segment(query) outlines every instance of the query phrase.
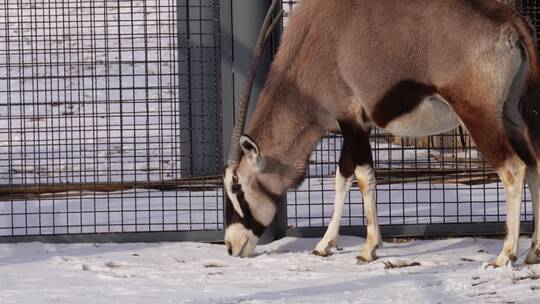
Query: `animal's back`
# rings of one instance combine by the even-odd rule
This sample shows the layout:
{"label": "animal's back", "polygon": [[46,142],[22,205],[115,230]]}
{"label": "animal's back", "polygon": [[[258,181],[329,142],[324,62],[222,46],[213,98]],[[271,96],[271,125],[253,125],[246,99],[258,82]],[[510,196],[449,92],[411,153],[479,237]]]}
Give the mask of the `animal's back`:
{"label": "animal's back", "polygon": [[[376,106],[393,87],[399,86],[401,81],[413,82],[413,90],[419,85],[425,85],[427,90],[444,88],[458,81],[461,74],[486,53],[495,50],[500,52],[495,55],[507,56],[505,52],[511,49],[509,56],[515,56],[520,34],[515,25],[515,20],[521,18],[516,10],[494,0],[409,0],[405,2],[392,0],[347,0],[339,1],[313,0],[303,2],[291,19],[292,30],[286,33],[284,39],[287,51],[281,53],[281,65],[292,66],[299,87],[317,97],[322,104],[327,103],[329,111],[346,113],[349,108],[337,106],[335,100],[324,100],[327,95],[337,96],[343,91],[349,90],[361,100],[362,106],[368,113],[374,114]],[[418,104],[400,104],[398,99],[392,110],[409,110]],[[343,99],[348,98],[342,93]]]}
{"label": "animal's back", "polygon": [[[385,0],[379,1],[355,0],[354,10],[355,16],[351,17],[338,38],[339,42],[336,50],[340,68],[344,75],[368,86],[384,87],[380,81],[392,82],[402,79],[414,78],[416,81],[428,83],[440,87],[450,82],[465,68],[469,66],[487,50],[499,47],[499,43],[504,43],[501,31],[512,21],[514,9],[491,0],[486,1],[474,0],[408,0],[406,6],[400,1]],[[380,74],[360,73],[367,70],[376,71]]]}

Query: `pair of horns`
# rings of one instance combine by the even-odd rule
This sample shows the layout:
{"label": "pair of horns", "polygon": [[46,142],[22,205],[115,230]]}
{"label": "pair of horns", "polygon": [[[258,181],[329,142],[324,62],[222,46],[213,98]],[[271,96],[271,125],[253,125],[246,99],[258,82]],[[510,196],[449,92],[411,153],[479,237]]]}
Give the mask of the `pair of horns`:
{"label": "pair of horns", "polygon": [[238,112],[236,113],[234,130],[233,128],[231,143],[229,153],[228,165],[233,167],[237,166],[242,156],[242,152],[239,141],[243,133],[247,116],[247,112],[257,69],[266,45],[270,38],[275,27],[283,15],[283,10],[279,10],[275,17],[272,16],[278,6],[279,0],[273,0],[267,13],[258,37],[251,66],[248,75],[244,88],[240,103]]}

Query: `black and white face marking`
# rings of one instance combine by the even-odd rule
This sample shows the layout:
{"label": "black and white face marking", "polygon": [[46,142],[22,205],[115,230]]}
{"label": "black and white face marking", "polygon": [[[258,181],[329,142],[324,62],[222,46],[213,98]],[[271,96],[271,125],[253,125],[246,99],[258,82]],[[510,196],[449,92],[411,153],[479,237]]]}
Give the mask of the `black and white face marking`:
{"label": "black and white face marking", "polygon": [[225,242],[229,255],[241,257],[247,257],[253,252],[260,236],[264,231],[266,227],[254,218],[244,192],[234,169],[227,168],[225,176],[226,198],[226,204],[225,208],[226,214],[226,219]]}
{"label": "black and white face marking", "polygon": [[[242,224],[245,228],[252,231],[255,235],[255,236],[260,237],[266,228],[263,224],[261,224],[258,220],[254,218],[249,206],[248,202],[246,200],[244,191],[242,189],[242,185],[238,181],[238,176],[234,170],[232,181],[231,190],[233,198],[238,202],[238,207],[237,207],[233,206],[233,203],[229,197],[229,193],[227,193],[226,204],[226,219],[227,227],[233,224],[238,223]],[[237,211],[238,208],[241,210]]]}
{"label": "black and white face marking", "polygon": [[276,204],[280,199],[272,193],[259,181],[260,175],[264,168],[264,160],[260,154],[259,149],[255,142],[246,136],[243,136],[240,141],[244,156],[239,166],[233,168],[229,166],[225,169],[224,185],[226,190],[226,222],[225,241],[230,255],[244,257],[250,255],[253,251],[259,238],[272,221],[276,211]]}

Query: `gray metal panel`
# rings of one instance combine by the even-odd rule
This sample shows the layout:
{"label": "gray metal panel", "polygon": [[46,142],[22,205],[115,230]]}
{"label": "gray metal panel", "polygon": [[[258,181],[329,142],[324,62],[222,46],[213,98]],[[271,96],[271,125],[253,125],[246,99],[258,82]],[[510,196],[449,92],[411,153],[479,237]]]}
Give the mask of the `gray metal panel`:
{"label": "gray metal panel", "polygon": [[191,142],[192,144],[191,113],[190,93],[191,83],[190,70],[191,50],[189,46],[190,35],[189,34],[189,21],[188,10],[182,6],[187,7],[187,0],[177,0],[177,17],[178,65],[177,70],[179,75],[178,84],[182,89],[178,89],[179,99],[178,108],[180,116],[179,119],[179,124],[181,144],[181,158],[180,162],[181,172],[181,177],[187,177],[191,176],[192,170],[192,158],[193,156]]}
{"label": "gray metal panel", "polygon": [[220,4],[218,0],[177,0],[178,5],[177,20],[178,28],[179,70],[179,96],[181,151],[182,157],[181,161],[182,177],[212,175],[219,174],[221,170],[222,156],[220,147],[221,139],[221,103],[219,71],[220,54],[219,49],[220,45],[219,30],[216,20],[219,16]]}
{"label": "gray metal panel", "polygon": [[[221,33],[222,39],[221,44],[222,66],[223,138],[223,146],[224,164],[227,159],[230,146],[230,138],[234,124],[234,118],[252,60],[253,56],[253,49],[256,43],[261,26],[271,1],[267,0],[262,1],[244,0],[226,0],[221,2]],[[264,84],[266,76],[270,67],[274,51],[280,38],[281,29],[278,29],[274,35],[273,40],[267,47],[260,63],[249,107],[248,122],[256,104],[257,98]],[[279,209],[274,222],[263,235],[259,243],[267,243],[284,236],[287,224],[286,203],[282,202],[283,207]]]}
{"label": "gray metal panel", "polygon": [[[468,223],[466,224],[439,224],[405,225],[385,225],[381,226],[381,232],[384,237],[446,237],[492,235],[503,235],[505,232],[505,223],[484,223],[472,224]],[[326,231],[326,227],[318,227],[314,228],[292,228],[287,230],[286,236],[291,237],[322,237]],[[366,237],[366,226],[349,226],[340,228],[340,235],[346,235]],[[526,234],[531,234],[533,230],[533,222],[522,222],[521,227],[521,233]]]}
{"label": "gray metal panel", "polygon": [[227,154],[229,150],[232,131],[234,125],[235,107],[235,97],[234,74],[233,62],[234,62],[233,44],[232,11],[233,7],[232,0],[222,0],[220,10],[220,22],[221,26],[220,30],[221,34],[221,76],[222,90],[221,94],[222,106],[222,130],[223,138],[222,145],[223,165],[225,165],[227,161]]}
{"label": "gray metal panel", "polygon": [[[209,242],[223,242],[223,231],[183,231],[181,232],[159,232],[125,233],[84,234],[72,235],[16,236],[0,237],[0,243],[36,242],[53,243],[121,243],[144,242],[177,242],[186,241]],[[410,225],[381,226],[381,231],[384,237],[429,237],[486,236],[503,235],[505,231],[505,223],[482,223],[480,224],[444,224]],[[290,228],[286,230],[286,236],[291,237],[302,237],[306,238],[323,237],[326,227],[317,227],[315,228]],[[341,228],[339,234],[366,237],[366,226],[349,226]],[[533,230],[533,222],[524,222],[521,226],[521,234],[531,234]],[[267,243],[271,241],[271,236],[260,240],[259,244]],[[272,227],[269,234],[274,235],[275,231]]]}
{"label": "gray metal panel", "polygon": [[183,241],[202,242],[223,242],[223,232],[219,231],[182,231],[180,232],[149,232],[133,233],[129,232],[115,233],[89,234],[65,235],[51,235],[29,236],[12,236],[0,237],[0,243],[38,242],[49,243],[122,243],[145,242],[179,242]]}
{"label": "gray metal panel", "polygon": [[[253,57],[253,49],[256,43],[262,23],[266,14],[270,1],[266,0],[259,1],[247,0],[227,0],[221,1],[222,71],[223,129],[223,158],[226,163],[230,144],[230,137],[234,123],[234,117],[236,110]],[[255,106],[258,96],[263,85],[272,60],[272,45],[268,45],[266,49],[258,69],[249,108],[248,120]]]}

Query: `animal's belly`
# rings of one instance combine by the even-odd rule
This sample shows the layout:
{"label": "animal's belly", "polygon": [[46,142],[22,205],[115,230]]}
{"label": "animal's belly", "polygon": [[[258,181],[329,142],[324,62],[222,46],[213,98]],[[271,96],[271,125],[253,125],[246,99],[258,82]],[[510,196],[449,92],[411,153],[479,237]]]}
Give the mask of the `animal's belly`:
{"label": "animal's belly", "polygon": [[444,99],[436,94],[425,98],[411,111],[403,114],[394,119],[387,124],[384,129],[393,134],[398,136],[415,137],[433,135],[448,131],[457,127],[460,123],[455,113]]}

